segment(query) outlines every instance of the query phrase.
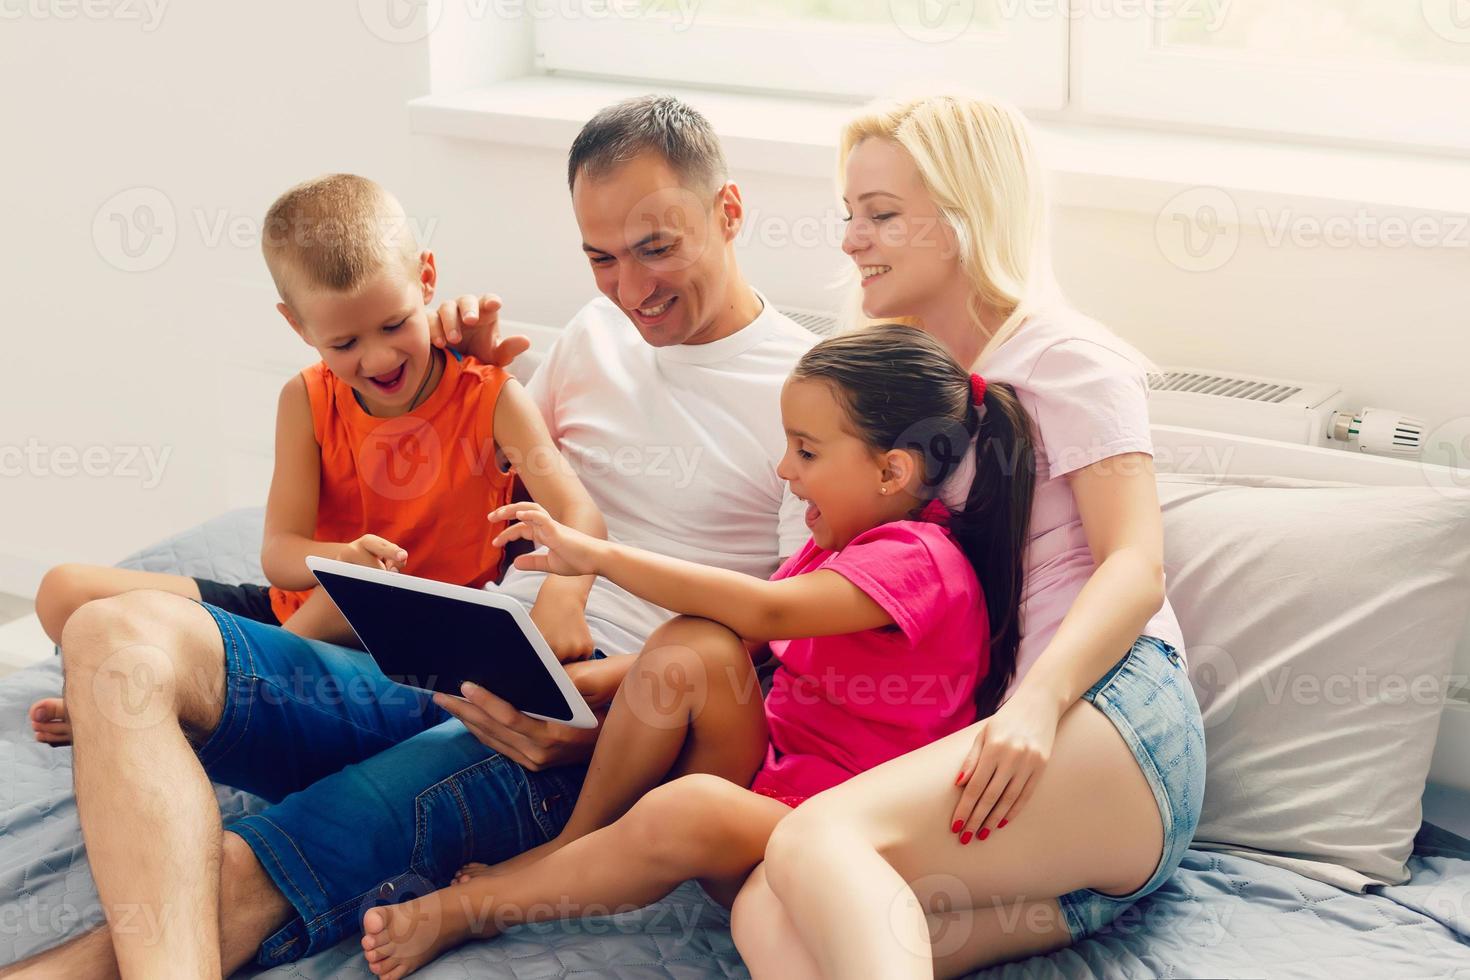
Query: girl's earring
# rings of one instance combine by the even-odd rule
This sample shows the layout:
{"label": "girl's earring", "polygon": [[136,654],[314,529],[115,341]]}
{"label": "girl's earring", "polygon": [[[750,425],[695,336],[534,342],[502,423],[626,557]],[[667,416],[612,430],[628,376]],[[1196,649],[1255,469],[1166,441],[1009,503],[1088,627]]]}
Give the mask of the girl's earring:
{"label": "girl's earring", "polygon": [[887,491],[887,487],[880,487],[880,493],[886,495]]}

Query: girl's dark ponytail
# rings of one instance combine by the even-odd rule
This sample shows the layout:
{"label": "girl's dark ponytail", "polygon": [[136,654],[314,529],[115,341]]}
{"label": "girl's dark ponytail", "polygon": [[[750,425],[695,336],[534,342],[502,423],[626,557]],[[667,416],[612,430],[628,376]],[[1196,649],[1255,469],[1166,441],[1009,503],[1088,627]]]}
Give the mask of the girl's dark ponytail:
{"label": "girl's dark ponytail", "polygon": [[984,595],[990,627],[989,666],[974,695],[980,718],[993,714],[1015,674],[1022,627],[1021,604],[1027,539],[1035,480],[1035,449],[1028,417],[1010,386],[989,383],[978,405],[970,376],[935,338],[916,328],[895,324],[882,324],[822,341],[802,357],[792,377],[822,380],[832,384],[858,434],[877,451],[912,450],[923,462],[923,492],[936,497],[963,466],[973,438],[975,478],[961,507],[948,513],[951,532],[975,570]]}
{"label": "girl's dark ponytail", "polygon": [[990,627],[989,668],[974,692],[979,719],[993,714],[1015,674],[1022,630],[1021,603],[1025,571],[1025,554],[1035,483],[1035,449],[1029,420],[1013,389],[1004,384],[986,383],[983,404],[972,403],[966,429],[979,435],[975,440],[975,476],[962,510],[951,513],[950,530],[976,571],[985,598]]}

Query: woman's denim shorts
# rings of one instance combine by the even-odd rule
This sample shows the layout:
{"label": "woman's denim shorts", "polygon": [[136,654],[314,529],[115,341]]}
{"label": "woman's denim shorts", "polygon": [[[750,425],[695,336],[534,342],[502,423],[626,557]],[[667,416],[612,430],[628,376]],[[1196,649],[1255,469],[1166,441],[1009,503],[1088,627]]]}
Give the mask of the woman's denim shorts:
{"label": "woman's denim shorts", "polygon": [[1205,782],[1205,745],[1201,713],[1182,657],[1170,644],[1144,635],[1106,674],[1083,695],[1110,719],[1130,748],[1152,790],[1162,816],[1164,852],[1155,872],[1141,888],[1127,895],[1115,896],[1084,888],[1058,897],[1074,942],[1097,931],[1165,882],[1178,866],[1193,837],[1200,814]]}

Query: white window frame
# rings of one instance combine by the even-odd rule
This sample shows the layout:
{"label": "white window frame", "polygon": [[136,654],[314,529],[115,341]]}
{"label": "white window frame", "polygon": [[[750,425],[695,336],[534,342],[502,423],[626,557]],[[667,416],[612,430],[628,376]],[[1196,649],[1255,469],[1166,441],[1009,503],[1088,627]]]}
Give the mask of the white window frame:
{"label": "white window frame", "polygon": [[[534,29],[535,66],[550,74],[564,73],[739,90],[759,90],[808,95],[865,98],[893,92],[897,87],[921,89],[927,80],[983,90],[1031,110],[1061,110],[1068,101],[1068,17],[1059,4],[1007,4],[1003,31],[905,31],[894,25],[813,24],[798,21],[763,24],[696,16],[692,23],[680,23],[673,14],[626,17],[539,17]],[[917,0],[950,7],[954,3],[973,5],[973,0]],[[740,52],[759,52],[759,74]]]}
{"label": "white window frame", "polygon": [[[1148,4],[1142,17],[1077,17],[1072,23],[1071,111],[1090,116],[1218,128],[1222,127],[1298,137],[1359,141],[1415,148],[1470,150],[1470,113],[1465,100],[1470,88],[1470,70],[1448,65],[1389,65],[1292,63],[1239,50],[1216,51],[1186,47],[1170,48],[1157,42],[1164,28],[1159,16],[1170,4]],[[1210,106],[1209,116],[1200,116],[1200,105]]]}

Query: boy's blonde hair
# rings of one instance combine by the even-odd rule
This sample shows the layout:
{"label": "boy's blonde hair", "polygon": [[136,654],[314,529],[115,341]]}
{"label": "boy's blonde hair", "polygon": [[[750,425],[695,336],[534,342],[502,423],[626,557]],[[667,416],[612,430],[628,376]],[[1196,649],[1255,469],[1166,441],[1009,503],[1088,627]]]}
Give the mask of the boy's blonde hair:
{"label": "boy's blonde hair", "polygon": [[419,250],[400,202],[374,181],[352,174],[329,174],[297,184],[278,197],[266,215],[262,237],[262,252],[282,300],[289,304],[288,292],[292,288],[313,287],[351,293],[392,261],[402,261],[407,269],[416,274]]}
{"label": "boy's blonde hair", "polygon": [[1028,124],[1019,111],[1004,103],[970,95],[938,95],[876,104],[866,108],[846,125],[841,135],[838,159],[838,187],[844,186],[847,159],[858,144],[869,138],[890,140],[901,146],[915,162],[922,180],[957,239],[961,266],[971,283],[970,312],[976,331],[981,331],[981,303],[999,311],[1006,319],[983,347],[982,354],[1004,342],[1037,307],[1060,298],[1051,263],[1044,175],[1033,148]]}

